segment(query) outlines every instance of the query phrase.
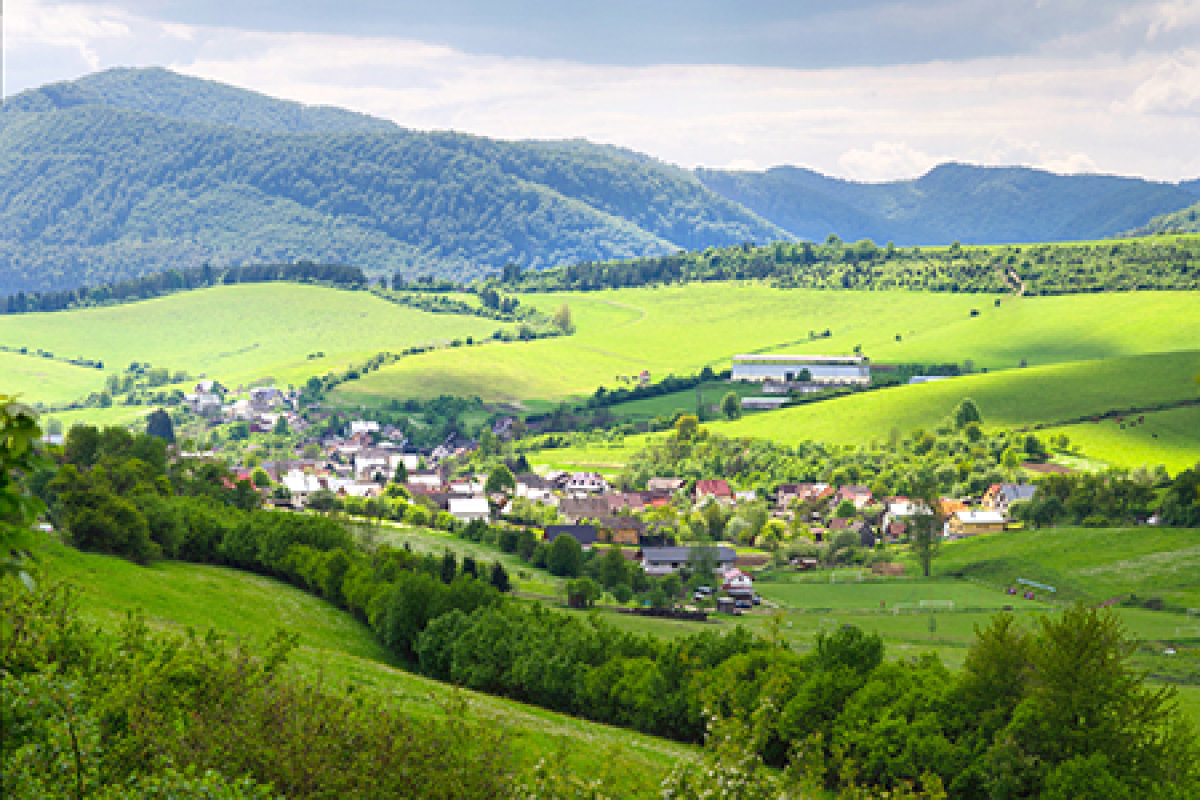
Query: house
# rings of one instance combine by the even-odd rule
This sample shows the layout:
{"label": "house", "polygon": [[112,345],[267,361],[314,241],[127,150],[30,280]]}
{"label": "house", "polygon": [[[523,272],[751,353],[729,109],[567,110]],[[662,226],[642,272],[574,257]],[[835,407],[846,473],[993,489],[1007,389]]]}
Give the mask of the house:
{"label": "house", "polygon": [[685,486],[686,482],[684,479],[671,477],[656,477],[650,478],[647,482],[647,490],[654,492],[664,491],[671,493],[677,492]]}
{"label": "house", "polygon": [[753,502],[757,500],[757,492],[752,489],[747,490],[740,490],[735,492],[735,501],[739,503],[748,502]]}
{"label": "house", "polygon": [[608,481],[596,472],[576,472],[569,476],[564,487],[565,491],[572,494],[593,494],[607,492],[609,488]]}
{"label": "house", "polygon": [[769,380],[784,383],[805,380],[807,372],[807,381],[827,385],[870,385],[870,362],[865,356],[780,355],[756,355],[735,355],[732,360],[731,380],[761,382]]}
{"label": "house", "polygon": [[249,403],[251,410],[255,413],[263,413],[283,404],[284,399],[282,394],[276,387],[255,387],[250,389],[249,398]]}
{"label": "house", "polygon": [[630,517],[606,516],[596,519],[597,535],[598,541],[620,544],[639,545],[646,529],[646,524]]}
{"label": "house", "polygon": [[601,517],[610,515],[610,508],[607,499],[600,497],[585,497],[581,498],[569,497],[562,500],[559,505],[560,514],[570,522],[575,523],[587,519],[597,519]]}
{"label": "house", "polygon": [[789,508],[793,502],[807,503],[812,502],[819,502],[827,499],[835,493],[835,488],[825,483],[802,483],[800,484],[784,484],[779,486],[777,490],[777,506],[784,509]]}
{"label": "house", "polygon": [[215,418],[220,416],[222,405],[221,396],[215,393],[198,393],[184,395],[184,402],[193,413],[206,418]]}
{"label": "house", "polygon": [[995,511],[967,511],[956,511],[948,520],[946,526],[947,533],[952,537],[957,538],[982,534],[1000,532],[1004,530],[1006,519],[1003,513]]}
{"label": "house", "polygon": [[487,498],[483,497],[461,497],[455,496],[449,498],[448,505],[449,512],[459,523],[467,523],[477,520],[486,522],[490,519],[491,511]]}
{"label": "house", "polygon": [[751,597],[754,593],[753,582],[751,577],[738,568],[734,567],[724,572],[723,577],[722,589],[729,594],[734,596]]}
{"label": "house", "polygon": [[722,503],[734,503],[734,494],[727,481],[720,479],[706,479],[696,481],[693,493],[694,500],[698,503],[706,498],[711,497]]}
{"label": "house", "polygon": [[596,525],[551,525],[544,528],[544,542],[549,545],[557,538],[564,535],[573,538],[585,549],[590,549],[598,540]]}
{"label": "house", "polygon": [[765,411],[776,410],[782,407],[791,400],[788,396],[764,397],[751,396],[741,398],[740,403],[740,407],[744,410],[750,410]]}
{"label": "house", "polygon": [[861,485],[848,485],[838,488],[834,494],[831,502],[834,506],[838,505],[847,500],[851,501],[854,505],[856,509],[860,509],[871,503],[872,499],[872,494],[869,488]]}
{"label": "house", "polygon": [[351,437],[363,434],[375,434],[380,432],[381,426],[379,422],[366,420],[356,420],[349,423],[349,432]]}
{"label": "house", "polygon": [[[644,547],[642,551],[642,564],[646,575],[658,577],[673,573],[685,566],[693,559],[696,551],[703,548],[679,547]],[[702,549],[711,550],[716,562],[716,572],[723,573],[732,567],[736,560],[736,554],[733,548],[725,547],[711,547]]]}
{"label": "house", "polygon": [[416,470],[410,472],[408,478],[408,484],[411,486],[417,486],[424,487],[431,490],[443,486],[443,481],[441,473],[435,470]]}
{"label": "house", "polygon": [[303,472],[298,469],[292,469],[282,476],[279,482],[288,489],[293,498],[304,501],[311,493],[328,487],[326,482],[314,475]]}
{"label": "house", "polygon": [[474,478],[457,478],[451,480],[448,485],[450,492],[455,494],[477,496],[482,496],[484,489],[484,481]]}
{"label": "house", "polygon": [[1006,514],[1011,503],[1018,501],[1029,501],[1033,499],[1036,493],[1037,487],[1031,484],[1021,484],[1006,483],[991,485],[984,495],[982,504],[985,509],[997,511]]}

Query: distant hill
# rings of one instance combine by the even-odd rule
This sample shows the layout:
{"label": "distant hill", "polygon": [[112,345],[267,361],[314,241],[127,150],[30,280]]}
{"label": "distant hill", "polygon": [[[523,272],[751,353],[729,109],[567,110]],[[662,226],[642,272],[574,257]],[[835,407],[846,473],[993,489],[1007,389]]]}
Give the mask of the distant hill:
{"label": "distant hill", "polygon": [[1161,233],[1187,233],[1200,232],[1200,203],[1193,205],[1175,212],[1155,217],[1145,224],[1129,231],[1128,236],[1146,236]]}
{"label": "distant hill", "polygon": [[401,271],[470,279],[512,262],[535,268],[582,261],[666,254],[680,249],[788,239],[790,234],[706,188],[689,172],[649,159],[635,160],[614,149],[497,141],[450,132],[422,133],[336,109],[314,109],[159,70],[113,70],[20,94],[0,113],[0,293],[68,288],[178,267],[301,260],[354,264],[374,273]]}
{"label": "distant hill", "polygon": [[1192,191],[1200,191],[1200,181],[1192,188],[1130,178],[1096,175],[1060,175],[1024,167],[988,167],[951,163],[940,165],[918,179],[880,183],[862,183],[829,177],[810,170],[785,165],[759,173],[700,169],[695,173],[706,186],[800,237],[823,241],[831,232],[847,242],[862,239],[908,245],[962,243],[1021,243],[1094,239],[1118,234],[1160,214],[1172,212],[1196,202]]}

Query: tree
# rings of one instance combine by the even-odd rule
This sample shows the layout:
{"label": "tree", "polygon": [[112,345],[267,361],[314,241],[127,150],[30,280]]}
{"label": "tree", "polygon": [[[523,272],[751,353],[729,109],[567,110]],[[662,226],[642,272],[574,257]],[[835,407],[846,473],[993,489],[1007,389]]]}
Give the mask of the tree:
{"label": "tree", "polygon": [[399,485],[407,484],[409,478],[408,471],[403,459],[401,458],[397,463],[395,470],[392,477],[392,483]]}
{"label": "tree", "polygon": [[568,303],[564,302],[557,310],[552,317],[552,323],[564,333],[574,333],[574,328]]}
{"label": "tree", "polygon": [[286,415],[280,414],[273,428],[273,434],[280,436],[284,436],[288,435],[290,431]]}
{"label": "tree", "polygon": [[978,408],[974,401],[969,398],[963,398],[955,409],[952,414],[952,419],[953,425],[956,430],[963,430],[971,422],[982,424],[983,420]]}
{"label": "tree", "polygon": [[511,589],[511,582],[508,573],[500,562],[495,562],[490,570],[489,581],[495,588],[501,592],[508,593]]}
{"label": "tree", "polygon": [[857,508],[851,499],[844,499],[836,508],[834,516],[837,518],[849,519],[854,517],[857,513]]}
{"label": "tree", "polygon": [[502,464],[493,468],[489,474],[484,487],[486,493],[491,494],[503,494],[506,496],[516,491],[516,480],[512,473],[507,466]]}
{"label": "tree", "polygon": [[169,443],[174,443],[175,439],[173,424],[169,415],[164,409],[159,408],[147,416],[146,434],[157,437]]}
{"label": "tree", "polygon": [[916,512],[911,520],[910,533],[911,546],[921,566],[925,577],[930,577],[932,562],[939,550],[942,538],[941,523],[941,507],[939,485],[935,475],[927,469],[920,469],[909,473],[907,480],[907,494],[915,502]]}
{"label": "tree", "polygon": [[19,481],[23,477],[48,464],[36,449],[41,436],[35,411],[7,395],[0,395],[0,576],[17,575],[29,586],[32,582],[25,570],[25,552],[32,543],[32,528],[38,514],[44,510],[44,505]]}
{"label": "tree", "polygon": [[627,583],[622,583],[616,585],[612,590],[613,597],[618,603],[623,605],[629,603],[633,596],[633,590]]}
{"label": "tree", "polygon": [[685,414],[680,416],[676,421],[674,426],[676,439],[681,442],[690,442],[696,438],[699,432],[699,418],[695,415],[689,415]]}
{"label": "tree", "polygon": [[742,408],[740,398],[736,392],[730,391],[723,397],[721,405],[722,412],[729,420],[738,419],[741,415]]}
{"label": "tree", "polygon": [[615,544],[608,548],[599,564],[599,576],[601,584],[606,590],[611,590],[618,585],[628,582],[628,571],[627,562],[622,553],[620,546]]}
{"label": "tree", "polygon": [[553,576],[577,578],[581,573],[583,557],[581,545],[571,536],[563,534],[556,537],[549,549],[547,556],[547,569]]}
{"label": "tree", "polygon": [[254,470],[251,475],[251,479],[254,486],[260,489],[269,487],[271,484],[271,480],[269,474],[260,467]]}

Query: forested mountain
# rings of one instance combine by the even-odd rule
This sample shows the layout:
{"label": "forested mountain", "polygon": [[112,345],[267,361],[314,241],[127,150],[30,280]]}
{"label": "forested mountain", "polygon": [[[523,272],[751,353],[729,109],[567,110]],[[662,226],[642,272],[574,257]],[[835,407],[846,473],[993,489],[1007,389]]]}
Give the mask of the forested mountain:
{"label": "forested mountain", "polygon": [[98,105],[157,114],[183,120],[230,125],[268,132],[294,133],[363,131],[386,132],[399,130],[391,121],[333,107],[309,106],[296,102],[276,99],[251,91],[215,82],[182,75],[160,68],[135,69],[117,68],[85,76],[77,80],[52,84],[24,92],[6,101],[5,111],[32,112],[56,111],[83,105]]}
{"label": "forested mountain", "polygon": [[506,142],[451,132],[417,132],[362,114],[326,107],[312,107],[158,69],[116,69],[24,92],[8,101],[0,114],[0,295],[108,283],[173,268],[307,261],[352,264],[373,275],[398,271],[471,280],[513,262],[535,270],[566,264],[661,256],[680,251],[799,239],[823,241],[832,233],[849,242],[869,238],[881,244],[1007,243],[1095,238],[1116,235],[1196,202],[1200,180],[1174,186],[1111,176],[1062,176],[1031,169],[941,165],[917,180],[872,184],[850,182],[789,166],[758,173],[684,169],[626,149],[579,140]]}
{"label": "forested mountain", "polygon": [[[177,267],[307,260],[323,263],[351,263],[373,272],[428,273],[465,279],[493,271],[512,261],[535,269],[577,261],[663,254],[681,249],[790,238],[787,233],[707,189],[688,171],[604,149],[496,141],[450,132],[422,133],[388,125],[386,130],[346,130],[371,119],[329,110],[311,118],[303,107],[158,70],[120,70],[19,95],[0,115],[0,293],[71,288]],[[185,88],[197,84],[198,98],[189,102]],[[291,126],[307,133],[280,133]]]}
{"label": "forested mountain", "polygon": [[1059,175],[1025,167],[987,167],[950,163],[937,166],[919,179],[878,183],[861,183],[829,177],[810,170],[784,166],[761,172],[697,170],[704,185],[802,238],[823,240],[831,231],[847,242],[867,238],[879,243],[894,242],[898,245],[947,244],[955,240],[965,243],[1019,243],[1095,239],[1126,231],[1157,215],[1173,212],[1195,202],[1194,188],[1104,175]]}
{"label": "forested mountain", "polygon": [[1200,203],[1198,203],[1173,213],[1157,216],[1144,225],[1129,231],[1129,236],[1145,236],[1160,233],[1187,233],[1200,232]]}

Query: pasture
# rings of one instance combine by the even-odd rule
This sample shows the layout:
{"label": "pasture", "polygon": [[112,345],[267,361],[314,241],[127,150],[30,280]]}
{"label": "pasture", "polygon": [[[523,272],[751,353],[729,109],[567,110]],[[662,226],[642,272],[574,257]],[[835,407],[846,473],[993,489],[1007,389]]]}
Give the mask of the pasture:
{"label": "pasture", "polygon": [[1144,418],[1143,422],[1131,424],[1129,419],[1119,422],[1114,418],[1059,427],[1053,430],[1069,436],[1071,442],[1090,457],[1115,465],[1130,468],[1146,465],[1164,464],[1172,475],[1200,464],[1200,407],[1193,406],[1137,415],[1134,419]]}
{"label": "pasture", "polygon": [[727,436],[764,438],[786,443],[808,440],[864,444],[874,439],[885,440],[893,427],[905,434],[916,428],[934,428],[965,396],[975,400],[987,427],[1016,427],[1070,420],[1125,408],[1191,400],[1197,396],[1195,378],[1200,369],[1200,351],[1185,351],[1082,361],[960,377],[922,384],[896,387],[746,417],[734,422],[718,421],[707,423],[712,430]]}
{"label": "pasture", "polygon": [[408,346],[471,336],[484,339],[503,324],[471,316],[426,313],[389,303],[368,293],[289,283],[266,283],[202,289],[124,305],[64,312],[0,316],[0,343],[10,347],[39,348],[63,357],[82,357],[102,361],[107,369],[100,371],[4,354],[1,366],[8,367],[10,357],[35,362],[47,375],[13,372],[5,391],[23,391],[29,400],[51,403],[72,401],[103,387],[106,373],[120,371],[134,361],[219,379],[230,386],[270,378],[282,385],[303,383],[310,375],[325,373],[383,350],[398,351]]}
{"label": "pasture", "polygon": [[[541,293],[522,296],[522,300],[549,311],[567,302],[578,331],[574,336],[480,349],[439,351],[394,365],[338,390],[357,397],[434,396],[441,393],[475,395],[491,401],[518,402],[529,398],[560,399],[590,395],[600,384],[610,388],[622,385],[616,378],[648,370],[652,376],[695,374],[705,366],[727,369],[733,355],[741,353],[847,354],[857,346],[876,363],[966,362],[992,370],[1015,368],[1023,361],[1032,366],[1193,348],[1200,339],[1200,298],[1193,292],[1102,293],[1056,297],[1003,297],[997,307],[993,296],[943,293],[782,290],[751,282],[711,283],[577,293]],[[831,337],[809,339],[829,329]]]}

